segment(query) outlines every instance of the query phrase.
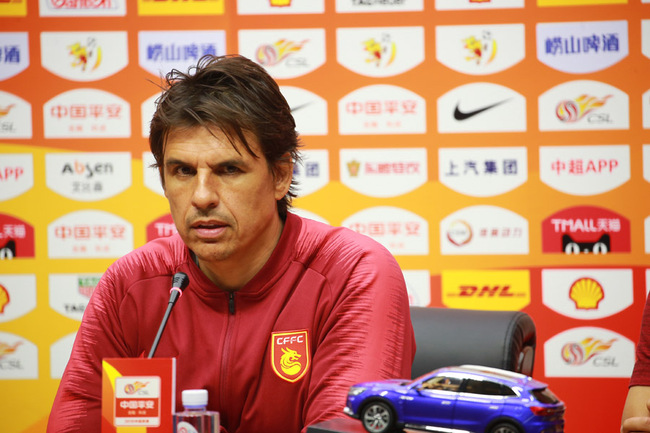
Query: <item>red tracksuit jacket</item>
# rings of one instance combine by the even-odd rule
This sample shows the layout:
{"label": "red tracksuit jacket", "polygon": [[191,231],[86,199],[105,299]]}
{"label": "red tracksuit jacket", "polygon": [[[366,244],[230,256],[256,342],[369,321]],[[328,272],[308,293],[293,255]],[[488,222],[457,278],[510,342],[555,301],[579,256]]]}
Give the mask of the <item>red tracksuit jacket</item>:
{"label": "red tracksuit jacket", "polygon": [[195,265],[187,248],[178,235],[153,241],[118,260],[104,274],[91,299],[78,332],[70,359],[60,385],[48,423],[48,433],[100,431],[101,391],[101,359],[107,357],[137,357],[148,354],[168,302],[172,275],[180,270],[190,276],[190,284],[175,306],[156,352],[156,357],[177,357],[177,409],[181,410],[182,389],[205,388],[209,393],[209,409],[219,411],[222,425],[228,432],[273,433],[301,432],[312,423],[336,417],[345,417],[342,412],[349,386],[358,382],[388,378],[409,378],[415,347],[405,285],[400,268],[388,250],[371,239],[344,228],[335,228],[289,214],[280,240],[267,263],[247,285],[233,294],[219,289]]}

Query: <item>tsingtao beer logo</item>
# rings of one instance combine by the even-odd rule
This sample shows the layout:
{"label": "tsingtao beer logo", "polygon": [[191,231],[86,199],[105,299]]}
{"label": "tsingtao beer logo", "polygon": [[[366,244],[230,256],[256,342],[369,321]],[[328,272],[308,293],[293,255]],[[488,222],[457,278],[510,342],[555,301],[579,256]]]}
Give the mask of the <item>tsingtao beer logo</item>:
{"label": "tsingtao beer logo", "polygon": [[587,74],[605,69],[619,62],[628,55],[628,23],[624,20],[619,21],[599,21],[591,22],[585,21],[575,22],[537,23],[537,56],[539,61],[554,69],[567,73],[580,74]]}
{"label": "tsingtao beer logo", "polygon": [[30,55],[29,51],[28,36],[28,32],[0,32],[0,81],[10,78],[23,72],[29,65],[29,61]]}

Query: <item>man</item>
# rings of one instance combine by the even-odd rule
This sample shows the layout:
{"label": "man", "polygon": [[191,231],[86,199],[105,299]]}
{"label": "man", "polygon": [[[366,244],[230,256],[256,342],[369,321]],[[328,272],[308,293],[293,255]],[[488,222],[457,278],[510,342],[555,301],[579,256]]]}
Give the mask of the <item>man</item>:
{"label": "man", "polygon": [[298,145],[294,119],[274,80],[258,65],[242,57],[204,57],[188,75],[175,70],[167,76],[168,88],[160,98],[151,124],[150,143],[179,235],[153,241],[116,261],[102,277],[87,308],[51,413],[47,431],[60,433],[99,431],[101,359],[107,357],[139,357],[149,351],[168,300],[171,276],[181,270],[191,281],[172,313],[157,350],[156,357],[177,357],[177,409],[182,389],[203,388],[209,390],[209,409],[219,411],[222,427],[229,432],[300,432],[312,423],[341,416],[349,386],[362,381],[409,376],[415,347],[404,281],[399,266],[387,250],[369,238],[343,228],[335,228],[287,213],[292,193],[292,173]]}
{"label": "man", "polygon": [[636,351],[636,360],[634,368],[629,384],[629,388],[622,416],[621,433],[650,432],[650,297],[648,297],[644,310],[641,327],[640,336]]}

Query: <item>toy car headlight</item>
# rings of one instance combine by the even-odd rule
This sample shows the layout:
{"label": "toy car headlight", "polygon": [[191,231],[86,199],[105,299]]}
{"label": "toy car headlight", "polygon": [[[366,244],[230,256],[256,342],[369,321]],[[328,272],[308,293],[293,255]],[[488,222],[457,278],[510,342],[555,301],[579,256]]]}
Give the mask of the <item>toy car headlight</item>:
{"label": "toy car headlight", "polygon": [[349,391],[348,394],[350,396],[356,396],[362,393],[367,389],[363,387],[361,387],[351,386]]}

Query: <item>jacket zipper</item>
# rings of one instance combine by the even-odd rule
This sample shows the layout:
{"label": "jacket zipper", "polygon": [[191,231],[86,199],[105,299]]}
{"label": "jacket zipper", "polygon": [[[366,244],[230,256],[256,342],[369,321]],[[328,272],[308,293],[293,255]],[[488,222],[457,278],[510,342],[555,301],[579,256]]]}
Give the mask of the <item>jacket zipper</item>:
{"label": "jacket zipper", "polygon": [[222,354],[220,389],[221,406],[224,407],[228,401],[226,393],[228,388],[227,383],[229,363],[230,343],[233,331],[235,316],[234,318],[235,310],[235,292],[228,292],[228,315],[226,327],[226,334],[224,340]]}

